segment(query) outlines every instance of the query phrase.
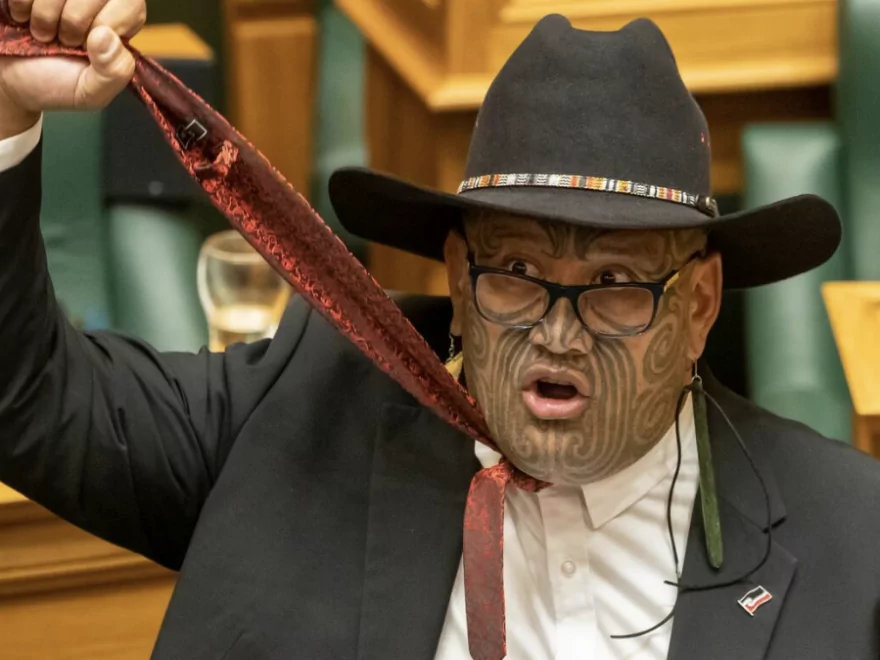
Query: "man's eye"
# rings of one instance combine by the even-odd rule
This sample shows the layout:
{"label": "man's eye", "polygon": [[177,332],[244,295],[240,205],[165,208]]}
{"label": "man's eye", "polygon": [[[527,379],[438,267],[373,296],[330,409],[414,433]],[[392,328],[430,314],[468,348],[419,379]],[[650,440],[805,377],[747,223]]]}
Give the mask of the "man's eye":
{"label": "man's eye", "polygon": [[515,274],[522,275],[533,275],[535,268],[523,260],[512,260],[507,264],[506,268]]}
{"label": "man's eye", "polygon": [[634,281],[630,273],[623,269],[617,268],[608,268],[598,272],[595,281],[596,284],[609,285],[625,283]]}

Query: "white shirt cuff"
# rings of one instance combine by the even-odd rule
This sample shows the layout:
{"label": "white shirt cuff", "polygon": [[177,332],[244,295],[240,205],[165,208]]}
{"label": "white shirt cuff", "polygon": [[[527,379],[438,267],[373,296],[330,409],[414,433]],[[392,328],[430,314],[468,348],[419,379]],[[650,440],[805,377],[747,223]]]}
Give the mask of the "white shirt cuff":
{"label": "white shirt cuff", "polygon": [[0,172],[10,169],[20,164],[36,147],[40,141],[43,121],[43,116],[41,113],[40,117],[33,127],[17,135],[0,141]]}

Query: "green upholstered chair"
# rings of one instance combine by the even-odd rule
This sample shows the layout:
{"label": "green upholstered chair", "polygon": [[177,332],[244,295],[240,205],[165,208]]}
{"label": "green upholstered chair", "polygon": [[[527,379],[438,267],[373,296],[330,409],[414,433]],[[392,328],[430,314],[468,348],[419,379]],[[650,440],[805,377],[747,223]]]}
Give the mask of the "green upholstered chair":
{"label": "green upholstered chair", "polygon": [[355,25],[335,6],[333,0],[321,0],[318,6],[317,19],[321,36],[318,58],[318,86],[316,100],[315,129],[315,168],[313,173],[310,199],[318,212],[355,254],[364,261],[367,256],[367,243],[348,233],[337,220],[329,199],[328,182],[333,171],[343,166],[364,165],[366,161],[364,134],[365,41]]}
{"label": "green upholstered chair", "polygon": [[880,3],[876,0],[839,0],[840,62],[836,112],[843,148],[844,189],[846,198],[845,241],[851,264],[851,276],[858,280],[880,280],[880,186],[878,182],[880,178]]}
{"label": "green upholstered chair", "polygon": [[100,115],[93,113],[47,113],[44,119],[43,194],[42,230],[45,240],[50,271],[53,277],[56,294],[74,323],[87,329],[108,327],[111,313],[107,283],[106,224],[101,193],[101,132]]}
{"label": "green upholstered chair", "polygon": [[[828,436],[847,441],[851,438],[851,402],[821,296],[821,282],[846,278],[845,253],[840,250],[832,260],[820,268],[783,282],[749,291],[746,296],[746,336],[750,398],[777,414],[804,422]],[[801,193],[816,193],[826,198],[842,211],[841,161],[839,132],[834,124],[810,123],[797,125],[760,125],[748,127],[743,138],[747,206],[752,207]]]}
{"label": "green upholstered chair", "polygon": [[207,341],[207,330],[195,290],[195,265],[204,230],[194,213],[157,206],[106,205],[102,195],[101,116],[97,113],[47,113],[44,122],[44,200],[41,220],[49,266],[58,299],[73,322],[84,329],[114,329],[148,340],[159,348],[171,350],[196,350]]}
{"label": "green upholstered chair", "polygon": [[880,123],[876,122],[880,106],[880,4],[874,0],[839,0],[839,80],[837,85],[835,122],[827,124],[767,125],[750,127],[744,134],[743,142],[747,180],[746,204],[753,206],[801,192],[814,192],[829,198],[843,215],[844,243],[833,260],[817,271],[747,294],[748,368],[751,397],[758,403],[785,416],[808,423],[829,436],[851,442],[852,406],[820,291],[822,281],[848,279],[880,279],[880,228],[877,218],[880,204]]}
{"label": "green upholstered chair", "polygon": [[108,267],[111,274],[110,292],[115,330],[146,340],[160,350],[179,350],[196,351],[207,343],[208,336],[206,320],[198,299],[196,279],[196,267],[200,246],[205,237],[199,225],[185,209],[173,210],[157,206],[117,204],[107,210]]}
{"label": "green upholstered chair", "polygon": [[197,298],[195,278],[198,249],[207,232],[226,226],[220,214],[214,214],[213,225],[200,217],[197,206],[176,209],[160,206],[106,205],[102,190],[102,116],[98,113],[47,113],[44,119],[44,200],[41,220],[49,266],[58,299],[72,322],[85,330],[109,328],[147,340],[162,350],[197,350],[207,342],[207,326]]}

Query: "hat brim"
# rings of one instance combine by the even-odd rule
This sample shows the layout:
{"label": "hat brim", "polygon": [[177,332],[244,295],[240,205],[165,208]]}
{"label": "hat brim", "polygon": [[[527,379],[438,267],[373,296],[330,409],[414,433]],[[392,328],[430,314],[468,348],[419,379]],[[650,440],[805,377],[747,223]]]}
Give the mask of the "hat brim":
{"label": "hat brim", "polygon": [[696,209],[675,203],[623,194],[555,188],[501,188],[474,190],[458,196],[415,185],[401,179],[362,168],[343,168],[332,174],[329,184],[329,195],[338,219],[346,230],[364,239],[436,260],[443,261],[443,244],[450,230],[459,227],[464,213],[476,210],[497,211],[603,229],[652,229],[705,228],[710,231],[710,246],[722,255],[724,287],[728,289],[748,288],[780,281],[819,267],[834,254],[841,241],[841,225],[836,211],[830,203],[815,195],[801,195],[753,209],[711,218]]}

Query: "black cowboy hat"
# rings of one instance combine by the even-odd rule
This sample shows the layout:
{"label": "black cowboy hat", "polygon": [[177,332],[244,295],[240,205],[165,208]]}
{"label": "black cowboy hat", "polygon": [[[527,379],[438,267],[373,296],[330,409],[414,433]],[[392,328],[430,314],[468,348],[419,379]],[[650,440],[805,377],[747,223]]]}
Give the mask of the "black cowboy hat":
{"label": "black cowboy hat", "polygon": [[334,173],[329,184],[330,198],[341,224],[356,236],[442,261],[444,239],[469,210],[490,210],[607,229],[662,229],[698,227],[709,229],[710,247],[722,254],[725,287],[734,289],[780,281],[819,266],[834,254],[842,234],[836,210],[819,196],[801,195],[751,210],[720,216],[710,189],[710,141],[706,119],[681,79],[672,51],[657,25],[646,19],[637,20],[614,32],[577,31],[563,16],[552,15],[542,19],[505,64],[493,82],[479,112],[470,147],[464,179],[456,195],[416,186],[400,179],[361,168],[344,168]]}

